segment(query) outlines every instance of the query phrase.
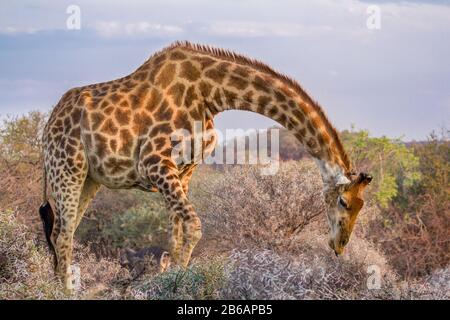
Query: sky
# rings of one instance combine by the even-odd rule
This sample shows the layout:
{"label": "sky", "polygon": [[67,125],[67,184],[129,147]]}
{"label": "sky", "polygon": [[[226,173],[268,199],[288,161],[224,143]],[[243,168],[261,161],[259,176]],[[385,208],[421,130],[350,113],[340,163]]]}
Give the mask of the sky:
{"label": "sky", "polygon": [[[375,136],[401,137],[405,140],[424,140],[430,132],[443,126],[450,127],[450,1],[419,1],[317,0],[313,1],[279,0],[229,0],[225,1],[203,0],[135,0],[119,1],[59,0],[1,0],[0,5],[0,116],[23,114],[31,110],[49,111],[58,101],[64,92],[73,87],[115,79],[131,73],[154,52],[177,40],[186,40],[230,49],[265,62],[277,70],[296,79],[309,94],[320,103],[334,125],[341,130],[354,126],[359,129],[367,129]],[[227,128],[266,128],[276,123],[259,115],[242,111],[228,111],[216,116],[216,127],[223,131]],[[72,4],[80,9],[80,29],[69,29],[66,22],[74,11],[66,12]]]}

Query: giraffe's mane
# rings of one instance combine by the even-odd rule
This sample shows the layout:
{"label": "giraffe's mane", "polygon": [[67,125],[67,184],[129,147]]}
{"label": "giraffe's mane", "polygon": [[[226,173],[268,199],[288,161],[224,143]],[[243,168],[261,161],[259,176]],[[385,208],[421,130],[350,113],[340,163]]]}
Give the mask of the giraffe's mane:
{"label": "giraffe's mane", "polygon": [[327,130],[331,135],[336,145],[342,160],[348,171],[352,170],[352,164],[344,148],[339,135],[335,127],[331,123],[319,103],[310,97],[306,91],[301,86],[298,82],[291,77],[285,74],[276,71],[271,67],[265,63],[253,58],[248,57],[230,50],[224,49],[202,44],[192,43],[188,41],[176,41],[167,47],[156,53],[152,57],[171,49],[181,48],[202,53],[233,62],[249,66],[276,78],[294,90],[298,94],[306,99],[308,103],[312,106],[319,116],[324,124]]}

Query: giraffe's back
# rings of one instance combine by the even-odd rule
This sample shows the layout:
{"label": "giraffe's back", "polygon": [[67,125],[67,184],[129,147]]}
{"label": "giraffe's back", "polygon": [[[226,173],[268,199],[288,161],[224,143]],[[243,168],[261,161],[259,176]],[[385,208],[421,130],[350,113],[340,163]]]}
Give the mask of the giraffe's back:
{"label": "giraffe's back", "polygon": [[[128,76],[115,80],[69,90],[55,108],[46,130],[50,133],[55,132],[62,133],[58,140],[63,140],[62,149],[67,148],[67,143],[77,140],[77,148],[84,150],[89,167],[89,175],[98,182],[112,188],[128,188],[137,187],[148,189],[153,187],[145,176],[141,176],[139,165],[147,165],[152,162],[171,157],[174,142],[170,142],[172,133],[181,130],[192,133],[196,121],[203,123],[203,129],[213,129],[212,117],[205,115],[205,107],[200,98],[202,89],[201,83],[198,87],[192,84],[200,71],[190,70],[189,76],[183,75],[184,69],[193,67],[196,62],[191,63],[187,66],[176,62],[183,53],[176,50],[172,52],[164,52],[153,57]],[[211,152],[215,143],[215,136],[206,146],[204,151]],[[182,167],[179,172],[185,172]]]}

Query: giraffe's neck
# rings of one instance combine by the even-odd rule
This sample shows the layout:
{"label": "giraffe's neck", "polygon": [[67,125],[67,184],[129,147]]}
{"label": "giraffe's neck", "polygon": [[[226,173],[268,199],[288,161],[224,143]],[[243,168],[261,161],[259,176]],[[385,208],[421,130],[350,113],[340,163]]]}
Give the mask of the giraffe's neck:
{"label": "giraffe's neck", "polygon": [[205,79],[211,84],[211,77],[215,85],[209,96],[205,99],[207,108],[214,115],[225,110],[244,110],[258,113],[274,120],[290,131],[306,148],[315,159],[320,168],[323,181],[326,185],[335,185],[338,180],[349,175],[351,165],[336,131],[329,122],[320,107],[293,81],[283,76],[275,74],[271,69],[267,70],[224,60],[214,67],[203,72]]}

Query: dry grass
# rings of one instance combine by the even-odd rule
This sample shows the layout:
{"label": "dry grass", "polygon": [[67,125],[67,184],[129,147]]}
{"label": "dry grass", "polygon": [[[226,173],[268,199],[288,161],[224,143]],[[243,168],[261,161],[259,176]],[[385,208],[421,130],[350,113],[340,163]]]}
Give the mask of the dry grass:
{"label": "dry grass", "polygon": [[450,201],[440,201],[429,194],[419,196],[411,196],[408,200],[408,207],[404,208],[392,206],[381,216],[370,223],[368,235],[372,240],[380,243],[380,247],[389,257],[391,263],[404,279],[413,279],[419,277],[424,277],[431,274],[436,270],[444,269],[450,264]]}
{"label": "dry grass", "polygon": [[203,192],[202,196],[194,197],[194,201],[204,225],[204,237],[202,241],[220,244],[221,249],[231,249],[251,246],[281,251],[289,250],[293,238],[298,234],[310,223],[324,216],[324,204],[321,193],[322,187],[316,166],[311,162],[289,162],[283,164],[277,174],[266,176],[262,175],[259,168],[255,166],[236,167],[215,179],[199,184],[198,188]]}
{"label": "dry grass", "polygon": [[230,265],[226,265],[224,277],[226,281],[219,291],[220,297],[224,299],[337,299],[341,300],[362,299],[450,299],[450,284],[449,286],[450,270],[439,270],[429,277],[411,282],[397,280],[397,276],[389,267],[385,269],[381,267],[380,288],[369,289],[366,283],[371,282],[370,277],[373,273],[369,267],[380,258],[377,252],[372,249],[368,253],[369,258],[372,254],[375,261],[370,258],[358,261],[358,257],[350,256],[341,260],[331,258],[328,252],[307,251],[296,257],[283,256],[268,250],[252,250],[248,250],[232,252]]}
{"label": "dry grass", "polygon": [[[104,257],[111,255],[88,245],[98,237],[108,235],[120,242],[128,234],[141,244],[148,240],[142,238],[141,221],[147,219],[146,204],[140,193],[127,196],[125,192],[103,191],[92,207],[86,223],[94,223],[77,236],[85,241],[74,247],[74,261],[81,269],[81,290],[71,297],[65,295],[58,280],[54,277],[52,261],[41,235],[40,223],[34,219],[22,219],[29,204],[15,206],[21,211],[3,210],[0,214],[0,299],[268,299],[449,299],[450,270],[448,266],[434,271],[430,276],[403,282],[388,258],[380,250],[381,244],[372,244],[367,237],[374,230],[369,226],[379,218],[379,209],[365,206],[346,252],[342,257],[336,258],[327,246],[320,178],[314,164],[290,162],[282,165],[278,174],[273,176],[261,176],[257,167],[236,167],[223,173],[199,174],[194,178],[191,196],[204,222],[204,236],[195,252],[194,260],[187,270],[172,268],[164,275],[147,274],[134,281],[128,271],[120,266],[116,259]],[[381,289],[367,289],[371,274],[369,266],[374,266],[380,271]],[[164,212],[158,208],[149,211],[151,220],[156,211],[161,218]],[[161,223],[157,228],[164,228],[164,218]],[[105,242],[105,247],[118,245]]]}
{"label": "dry grass", "polygon": [[121,268],[117,262],[104,259],[98,260],[82,246],[76,245],[74,259],[81,270],[81,287],[77,294],[70,296],[65,294],[60,282],[56,278],[53,271],[53,262],[44,242],[36,239],[34,234],[30,232],[26,226],[17,220],[17,215],[10,211],[0,211],[0,299],[78,299],[101,298],[105,291],[111,297],[121,286],[113,287],[123,281],[129,278],[126,269]]}
{"label": "dry grass", "polygon": [[0,217],[0,299],[61,299],[66,298],[62,292],[58,283],[54,280],[52,272],[52,261],[44,248],[38,245],[28,237],[29,233],[26,227],[16,221],[17,217],[10,211],[2,211]]}

